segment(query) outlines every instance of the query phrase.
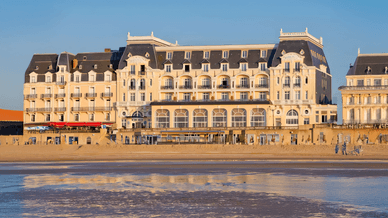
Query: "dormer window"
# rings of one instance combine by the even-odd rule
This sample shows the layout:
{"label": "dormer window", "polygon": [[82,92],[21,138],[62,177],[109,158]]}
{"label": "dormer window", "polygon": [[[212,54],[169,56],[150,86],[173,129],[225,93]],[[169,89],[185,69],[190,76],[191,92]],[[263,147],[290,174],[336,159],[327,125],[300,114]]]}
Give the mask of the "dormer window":
{"label": "dormer window", "polygon": [[203,64],[203,70],[204,72],[208,72],[209,70],[209,64]]}
{"label": "dormer window", "polygon": [[61,67],[61,72],[64,72],[64,67]]}
{"label": "dormer window", "polygon": [[247,58],[247,51],[242,51],[242,56],[241,54],[242,58]]}
{"label": "dormer window", "polygon": [[223,51],[223,58],[228,58],[229,52],[227,51]]}
{"label": "dormer window", "polygon": [[39,66],[37,66],[36,65],[35,70],[39,70]]}
{"label": "dormer window", "polygon": [[172,52],[168,52],[167,55],[167,59],[170,60],[172,59]]}
{"label": "dormer window", "polygon": [[368,65],[366,73],[368,74],[371,73],[371,67],[369,66]]}
{"label": "dormer window", "polygon": [[191,57],[191,52],[186,52],[185,55],[185,59],[190,59]]}
{"label": "dormer window", "polygon": [[190,64],[185,64],[184,67],[184,71],[186,72],[190,72]]}
{"label": "dormer window", "polygon": [[228,69],[228,64],[227,63],[223,63],[222,65],[221,63],[221,67],[222,71],[226,72]]}
{"label": "dormer window", "polygon": [[266,50],[262,50],[261,53],[261,57],[264,58],[267,56],[267,51]]}
{"label": "dormer window", "polygon": [[132,54],[130,53],[128,53],[128,58],[132,57]]}
{"label": "dormer window", "polygon": [[96,64],[92,67],[95,69],[97,69],[97,64]]}
{"label": "dormer window", "polygon": [[36,76],[31,76],[30,79],[31,84],[32,83],[36,83]]}
{"label": "dormer window", "polygon": [[165,67],[165,71],[167,72],[171,72],[172,67],[171,64],[166,64]]}
{"label": "dormer window", "polygon": [[204,59],[209,59],[210,57],[210,52],[209,51],[205,51],[204,54]]}
{"label": "dormer window", "polygon": [[87,58],[86,56],[83,56],[83,59],[84,61],[88,59]]}
{"label": "dormer window", "polygon": [[111,64],[109,64],[109,68],[112,69],[113,67],[113,65]]}
{"label": "dormer window", "polygon": [[247,64],[245,63],[241,63],[241,71],[247,71]]}
{"label": "dormer window", "polygon": [[146,52],[145,57],[148,58],[150,56],[148,52]]}
{"label": "dormer window", "polygon": [[285,62],[285,72],[289,72],[290,70],[290,62]]}
{"label": "dormer window", "polygon": [[266,71],[267,69],[267,63],[260,63],[260,70],[262,71]]}
{"label": "dormer window", "polygon": [[79,69],[82,70],[82,65],[79,65]]}
{"label": "dormer window", "polygon": [[49,83],[51,83],[52,82],[51,77],[52,76],[47,76],[46,78],[46,82]]}
{"label": "dormer window", "polygon": [[384,70],[384,73],[387,74],[388,72],[388,67],[386,66]]}

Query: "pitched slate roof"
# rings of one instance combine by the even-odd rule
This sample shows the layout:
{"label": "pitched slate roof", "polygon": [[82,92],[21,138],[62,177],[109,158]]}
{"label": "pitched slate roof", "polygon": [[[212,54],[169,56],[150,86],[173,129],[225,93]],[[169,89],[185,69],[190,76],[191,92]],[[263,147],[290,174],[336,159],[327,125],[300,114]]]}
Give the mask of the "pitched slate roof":
{"label": "pitched slate roof", "polygon": [[[362,54],[357,57],[353,66],[348,71],[347,75],[363,75],[370,74],[372,75],[385,74],[385,67],[388,67],[388,54],[370,54],[364,55],[366,54]],[[370,68],[370,72],[367,72],[368,67]]]}
{"label": "pitched slate roof", "polygon": [[30,73],[34,72],[41,75],[45,74],[48,72],[54,73],[56,71],[58,55],[56,54],[34,54],[30,62],[30,63],[25,72],[25,82],[29,81],[30,77],[29,76]]}
{"label": "pitched slate roof", "polygon": [[23,122],[23,111],[14,110],[10,110],[0,109],[0,121],[18,121]]}

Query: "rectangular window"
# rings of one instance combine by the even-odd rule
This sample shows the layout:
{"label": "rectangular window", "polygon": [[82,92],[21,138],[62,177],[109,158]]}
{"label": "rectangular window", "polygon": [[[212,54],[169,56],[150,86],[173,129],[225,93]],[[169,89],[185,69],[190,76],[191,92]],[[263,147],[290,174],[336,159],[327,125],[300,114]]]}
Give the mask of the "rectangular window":
{"label": "rectangular window", "polygon": [[203,70],[204,72],[208,72],[209,70],[209,64],[204,64],[203,66]]}
{"label": "rectangular window", "polygon": [[285,62],[285,72],[289,72],[290,70],[290,62]]}
{"label": "rectangular window", "polygon": [[247,71],[247,64],[246,63],[242,63],[241,66],[241,70],[243,71]]}
{"label": "rectangular window", "polygon": [[171,101],[172,99],[172,93],[166,93],[165,96],[165,100],[167,101]]}
{"label": "rectangular window", "polygon": [[224,91],[221,95],[222,100],[229,100],[229,93],[225,92]]}
{"label": "rectangular window", "polygon": [[123,98],[122,96],[123,101],[126,101],[125,97],[125,93],[123,93]]}
{"label": "rectangular window", "polygon": [[280,77],[277,77],[277,84],[281,83],[280,82]]}
{"label": "rectangular window", "polygon": [[247,51],[242,51],[242,58],[247,58]]}
{"label": "rectangular window", "polygon": [[89,114],[89,121],[94,121],[94,114]]}
{"label": "rectangular window", "polygon": [[204,59],[209,59],[210,55],[210,52],[209,51],[205,51],[204,54]]}
{"label": "rectangular window", "polygon": [[266,50],[262,50],[261,55],[262,58],[265,58],[267,55],[267,51]]}
{"label": "rectangular window", "polygon": [[371,80],[369,79],[367,79],[367,86],[370,86],[371,84]]}
{"label": "rectangular window", "polygon": [[130,74],[135,75],[135,65],[131,65],[130,68]]}
{"label": "rectangular window", "polygon": [[78,75],[75,76],[75,81],[78,82],[80,82],[80,76]]}
{"label": "rectangular window", "polygon": [[285,91],[285,99],[288,100],[290,99],[290,91]]}
{"label": "rectangular window", "polygon": [[63,122],[64,121],[64,117],[63,114],[59,114],[58,118],[60,122]]}
{"label": "rectangular window", "polygon": [[306,125],[311,124],[309,122],[309,118],[304,118],[304,124]]}
{"label": "rectangular window", "polygon": [[190,65],[186,64],[187,65],[184,65],[185,72],[190,72]]}
{"label": "rectangular window", "polygon": [[152,93],[150,93],[149,98],[150,101],[152,101]]}
{"label": "rectangular window", "polygon": [[35,122],[35,114],[32,114],[31,117],[31,122]]}
{"label": "rectangular window", "polygon": [[105,121],[110,121],[110,113],[106,113],[105,116]]}
{"label": "rectangular window", "polygon": [[224,72],[228,70],[228,65],[226,64],[222,64],[222,71],[224,71]]}
{"label": "rectangular window", "polygon": [[191,99],[191,93],[184,93],[184,101],[190,101]]}
{"label": "rectangular window", "polygon": [[145,93],[141,93],[141,101],[145,101]]}
{"label": "rectangular window", "polygon": [[171,65],[166,65],[166,72],[171,72]]}
{"label": "rectangular window", "polygon": [[130,101],[135,101],[135,93],[131,93],[130,96]]}
{"label": "rectangular window", "polygon": [[74,114],[74,121],[79,121],[79,114]]}
{"label": "rectangular window", "polygon": [[188,59],[192,58],[191,57],[191,52],[186,52],[185,54],[185,58]]}
{"label": "rectangular window", "polygon": [[277,100],[281,99],[280,98],[280,93],[281,92],[277,91]]}
{"label": "rectangular window", "polygon": [[316,115],[316,123],[319,123],[319,115]]}
{"label": "rectangular window", "polygon": [[209,99],[209,93],[203,93],[202,97],[204,101],[208,101]]}
{"label": "rectangular window", "polygon": [[30,82],[32,83],[36,83],[36,77],[34,76],[32,76]]}
{"label": "rectangular window", "polygon": [[46,120],[44,121],[49,122],[50,120],[50,114],[47,114],[46,116]]}
{"label": "rectangular window", "polygon": [[295,91],[295,98],[296,100],[300,100],[300,91]]}
{"label": "rectangular window", "polygon": [[322,115],[322,123],[327,123],[327,115]]}
{"label": "rectangular window", "polygon": [[240,95],[240,100],[248,100],[248,93],[246,92],[241,92]]}
{"label": "rectangular window", "polygon": [[266,65],[268,64],[264,63],[260,63],[260,70],[262,71],[266,71],[267,70],[267,66]]}
{"label": "rectangular window", "polygon": [[382,84],[381,83],[381,79],[374,79],[374,85],[377,86],[381,86]]}
{"label": "rectangular window", "polygon": [[223,51],[223,58],[228,58],[228,51]]}
{"label": "rectangular window", "polygon": [[53,82],[51,80],[51,76],[47,76],[46,78],[46,82],[49,83]]}
{"label": "rectangular window", "polygon": [[167,55],[167,59],[171,60],[172,58],[172,52],[168,52]]}
{"label": "rectangular window", "polygon": [[266,99],[267,97],[266,92],[260,92],[259,95],[259,99],[263,101],[268,100]]}
{"label": "rectangular window", "polygon": [[295,71],[299,72],[300,70],[300,62],[295,62]]}
{"label": "rectangular window", "polygon": [[305,91],[305,98],[307,101],[308,97],[308,91]]}
{"label": "rectangular window", "polygon": [[364,86],[364,80],[357,80],[357,86]]}

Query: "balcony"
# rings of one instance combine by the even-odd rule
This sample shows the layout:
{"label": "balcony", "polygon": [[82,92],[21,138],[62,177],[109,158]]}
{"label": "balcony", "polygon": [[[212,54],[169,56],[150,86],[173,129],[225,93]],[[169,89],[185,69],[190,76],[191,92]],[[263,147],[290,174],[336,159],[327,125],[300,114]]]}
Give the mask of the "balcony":
{"label": "balcony", "polygon": [[145,86],[139,86],[139,90],[145,90]]}
{"label": "balcony", "polygon": [[78,112],[95,111],[95,108],[97,107],[73,107],[72,106],[71,111]]}
{"label": "balcony", "polygon": [[211,85],[198,85],[198,89],[212,89]]}
{"label": "balcony", "polygon": [[86,93],[86,98],[93,98],[97,97],[97,93]]}
{"label": "balcony", "polygon": [[190,85],[183,85],[178,87],[180,88],[178,89],[192,89],[192,86]]}
{"label": "balcony", "polygon": [[57,84],[55,85],[64,86],[66,85],[66,81],[59,81],[55,83]]}
{"label": "balcony", "polygon": [[30,95],[25,95],[25,99],[27,100],[32,99],[36,99],[37,98],[37,94],[28,94]]}
{"label": "balcony", "polygon": [[55,109],[54,107],[54,112],[65,112],[66,111],[66,107],[56,107]]}
{"label": "balcony", "polygon": [[357,90],[361,91],[378,90],[388,90],[388,85],[383,85],[371,86],[367,86],[361,85],[363,86],[341,86],[337,89],[342,90]]}
{"label": "balcony", "polygon": [[268,88],[268,84],[257,84],[256,83],[255,88]]}
{"label": "balcony", "polygon": [[51,107],[47,107],[45,108],[26,108],[26,112],[28,113],[35,112],[51,112],[52,110],[52,108]]}
{"label": "balcony", "polygon": [[112,109],[112,107],[108,106],[106,107],[94,107],[94,111],[111,111]]}
{"label": "balcony", "polygon": [[175,88],[172,86],[161,86],[161,90],[172,90]]}
{"label": "balcony", "polygon": [[111,92],[104,92],[106,93],[101,93],[101,98],[108,98],[113,97],[113,93]]}
{"label": "balcony", "polygon": [[131,90],[136,90],[136,86],[129,86],[128,88]]}
{"label": "balcony", "polygon": [[248,84],[244,84],[242,85],[237,85],[236,88],[241,89],[246,89],[250,88]]}
{"label": "balcony", "polygon": [[290,84],[283,84],[283,88],[290,88]]}
{"label": "balcony", "polygon": [[41,94],[41,98],[43,99],[48,98],[52,98],[53,95],[51,94]]}
{"label": "balcony", "polygon": [[39,108],[26,108],[26,112],[29,113],[33,112],[37,112],[37,109]]}
{"label": "balcony", "polygon": [[61,93],[59,94],[55,94],[55,98],[65,98],[66,94],[65,93]]}
{"label": "balcony", "polygon": [[74,98],[81,98],[82,97],[82,93],[71,93],[71,97]]}
{"label": "balcony", "polygon": [[143,71],[139,71],[139,75],[145,75],[146,73],[146,72],[142,70]]}
{"label": "balcony", "polygon": [[218,89],[230,89],[230,85],[220,85],[219,84]]}
{"label": "balcony", "polygon": [[300,88],[301,86],[301,84],[299,83],[294,83],[293,86],[295,88]]}
{"label": "balcony", "polygon": [[294,71],[296,72],[300,72],[300,68],[295,68]]}

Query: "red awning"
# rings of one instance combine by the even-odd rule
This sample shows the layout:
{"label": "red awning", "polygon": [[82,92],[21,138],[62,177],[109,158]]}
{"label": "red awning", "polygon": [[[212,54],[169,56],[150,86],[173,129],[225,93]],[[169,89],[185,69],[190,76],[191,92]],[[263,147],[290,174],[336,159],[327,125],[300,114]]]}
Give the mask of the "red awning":
{"label": "red awning", "polygon": [[49,125],[47,126],[52,126],[58,128],[63,128],[64,126],[77,127],[101,127],[103,125],[112,125],[113,123],[94,122],[51,122],[47,124]]}

